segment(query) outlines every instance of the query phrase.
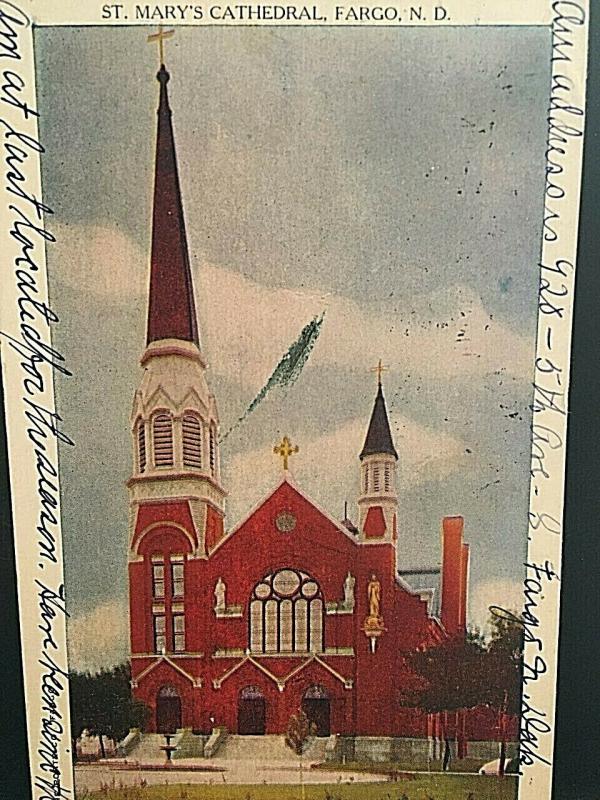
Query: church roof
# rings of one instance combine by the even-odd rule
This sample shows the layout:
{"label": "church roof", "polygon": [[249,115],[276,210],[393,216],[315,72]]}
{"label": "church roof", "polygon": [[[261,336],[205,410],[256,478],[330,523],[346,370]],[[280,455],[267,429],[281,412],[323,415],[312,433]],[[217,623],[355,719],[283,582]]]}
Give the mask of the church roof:
{"label": "church roof", "polygon": [[170,338],[199,343],[194,297],[174,140],[167,86],[170,76],[162,64],[157,76],[160,85],[153,207],[151,265],[147,333],[147,344],[157,340]]}
{"label": "church roof", "polygon": [[390,428],[381,382],[379,382],[378,389],[366,437],[363,448],[359,456],[361,460],[368,455],[391,454],[397,459],[398,455],[394,445]]}
{"label": "church roof", "polygon": [[236,524],[216,546],[213,552],[232,539],[235,534],[248,523],[251,518],[281,492],[290,489],[322,516],[338,530],[344,534],[352,543],[356,545],[357,541],[355,533],[342,522],[336,519],[298,487],[292,478],[289,472],[285,472],[275,487],[270,490],[265,496],[261,498],[247,514]]}

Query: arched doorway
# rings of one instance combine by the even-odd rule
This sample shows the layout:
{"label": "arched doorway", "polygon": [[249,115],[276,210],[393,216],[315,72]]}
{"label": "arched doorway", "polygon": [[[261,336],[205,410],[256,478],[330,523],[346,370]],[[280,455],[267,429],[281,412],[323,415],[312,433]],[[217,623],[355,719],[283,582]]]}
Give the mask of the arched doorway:
{"label": "arched doorway", "polygon": [[175,733],[178,728],[181,728],[181,699],[177,690],[173,685],[163,685],[157,693],[156,706],[156,730],[158,733],[169,734]]}
{"label": "arched doorway", "polygon": [[328,692],[324,687],[317,685],[312,685],[305,692],[302,703],[302,708],[309,720],[309,722],[314,724],[316,729],[316,735],[322,737],[329,736],[331,732],[330,719],[330,700]]}
{"label": "arched doorway", "polygon": [[260,688],[253,686],[247,686],[240,691],[238,702],[238,735],[265,735],[265,730],[266,706],[264,696]]}

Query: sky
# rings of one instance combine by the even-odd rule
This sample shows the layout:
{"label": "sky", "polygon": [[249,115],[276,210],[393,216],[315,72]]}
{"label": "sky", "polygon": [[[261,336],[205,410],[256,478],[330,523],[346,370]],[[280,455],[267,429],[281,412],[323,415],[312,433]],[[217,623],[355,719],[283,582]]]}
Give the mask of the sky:
{"label": "sky", "polygon": [[[240,417],[306,323],[325,310],[322,332],[300,378],[292,387],[275,391],[221,446],[222,478],[229,493],[226,525],[232,528],[279,479],[281,467],[272,446],[285,433],[301,446],[290,467],[298,485],[338,519],[346,503],[355,518],[360,453],[377,386],[371,369],[381,357],[386,366],[384,389],[399,460],[399,568],[436,567],[440,560],[440,522],[445,514],[463,514],[471,554],[470,623],[485,624],[489,604],[519,607],[527,528],[529,436],[544,173],[545,115],[550,77],[549,36],[546,28],[253,28],[181,28],[166,44],[170,95],[202,344],[224,431]],[[44,199],[55,211],[47,224],[58,240],[47,250],[51,303],[61,318],[53,342],[66,357],[74,377],[56,379],[57,407],[76,446],[61,449],[62,515],[72,665],[94,668],[127,655],[127,481],[132,459],[129,420],[134,391],[140,382],[148,283],[153,162],[158,91],[156,47],[146,44],[146,28],[92,28],[35,30]]]}

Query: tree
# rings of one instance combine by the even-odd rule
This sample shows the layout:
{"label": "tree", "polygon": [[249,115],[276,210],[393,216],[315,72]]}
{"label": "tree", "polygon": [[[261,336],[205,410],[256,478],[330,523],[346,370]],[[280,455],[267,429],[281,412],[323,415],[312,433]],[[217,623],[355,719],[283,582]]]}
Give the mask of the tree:
{"label": "tree", "polygon": [[479,632],[468,632],[465,637],[458,636],[428,649],[418,649],[405,656],[405,662],[412,677],[403,696],[403,703],[433,714],[441,714],[442,735],[444,741],[443,770],[448,768],[451,754],[449,733],[446,724],[446,713],[457,712],[479,705],[484,692],[484,669],[485,647]]}
{"label": "tree", "polygon": [[305,712],[300,708],[296,713],[291,715],[288,725],[285,741],[286,745],[299,757],[299,774],[302,800],[305,800],[305,790],[303,778],[303,762],[302,758],[316,733],[316,728],[315,724],[310,722]]}
{"label": "tree", "polygon": [[108,737],[116,741],[122,740],[131,727],[144,727],[148,717],[148,708],[132,697],[130,684],[131,676],[130,665],[126,663],[108,669],[104,669],[93,675],[86,673],[71,673],[70,678],[71,717],[75,722],[72,735],[77,739],[85,728],[92,735],[98,736],[102,758],[106,756],[104,738]]}
{"label": "tree", "polygon": [[[477,629],[468,631],[465,637],[457,637],[430,648],[416,650],[405,656],[405,661],[413,677],[403,695],[403,703],[433,713],[462,711],[481,706],[486,706],[495,710],[498,715],[500,735],[500,767],[503,772],[506,749],[506,730],[508,717],[519,713],[521,683],[523,640],[522,626],[514,613],[501,616],[491,616],[491,635],[486,639]],[[447,732],[443,727],[443,735],[446,742],[445,763],[449,752]]]}
{"label": "tree", "polygon": [[86,727],[86,720],[89,716],[89,709],[88,705],[89,695],[88,684],[91,679],[90,673],[71,672],[69,678],[70,721],[71,727],[71,733],[72,755],[74,761],[77,757],[77,742]]}
{"label": "tree", "polygon": [[403,702],[407,705],[419,708],[429,713],[449,712],[473,707],[480,704],[483,691],[482,686],[484,671],[483,664],[485,649],[478,636],[468,634],[465,638],[459,637],[448,640],[431,648],[415,650],[405,656],[405,661],[415,678],[411,685],[404,693]]}
{"label": "tree", "polygon": [[519,713],[521,704],[521,691],[524,637],[523,628],[517,614],[504,614],[500,616],[493,614],[490,619],[492,631],[491,636],[487,644],[487,680],[489,692],[489,704],[497,709],[504,708],[506,714],[514,715]]}
{"label": "tree", "polygon": [[504,775],[506,755],[506,732],[508,717],[519,713],[521,704],[522,671],[524,638],[522,625],[517,615],[511,612],[492,613],[490,620],[492,630],[491,637],[487,645],[485,678],[488,691],[487,705],[497,710],[500,734],[500,747],[499,774]]}

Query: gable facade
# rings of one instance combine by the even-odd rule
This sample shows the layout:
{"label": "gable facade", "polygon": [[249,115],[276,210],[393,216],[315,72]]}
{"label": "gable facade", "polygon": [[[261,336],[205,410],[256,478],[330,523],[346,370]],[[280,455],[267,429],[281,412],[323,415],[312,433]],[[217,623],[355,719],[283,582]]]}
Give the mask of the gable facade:
{"label": "gable facade", "polygon": [[[166,683],[175,687],[182,700],[182,725],[203,731],[220,724],[237,733],[246,695],[252,690],[264,703],[264,733],[285,732],[291,714],[311,700],[323,700],[329,709],[328,731],[342,734],[399,735],[408,714],[400,706],[401,653],[440,640],[444,633],[440,622],[428,615],[427,602],[396,578],[396,554],[393,542],[362,547],[357,537],[329,518],[297,488],[287,473],[275,491],[242,523],[203,557],[194,556],[192,542],[196,541],[191,515],[175,504],[163,504],[167,518],[148,526],[149,508],[138,509],[139,536],[134,537],[137,560],[131,563],[133,672],[136,695],[153,710],[155,728],[161,724],[156,715],[157,692]],[[373,647],[365,622],[369,616],[369,585],[374,579],[379,585],[379,611],[383,628]],[[184,614],[184,649],[176,653],[177,618]],[[176,575],[183,573],[183,587],[176,588]],[[151,508],[152,518],[159,512],[160,504]],[[157,649],[164,646],[168,661]]]}

